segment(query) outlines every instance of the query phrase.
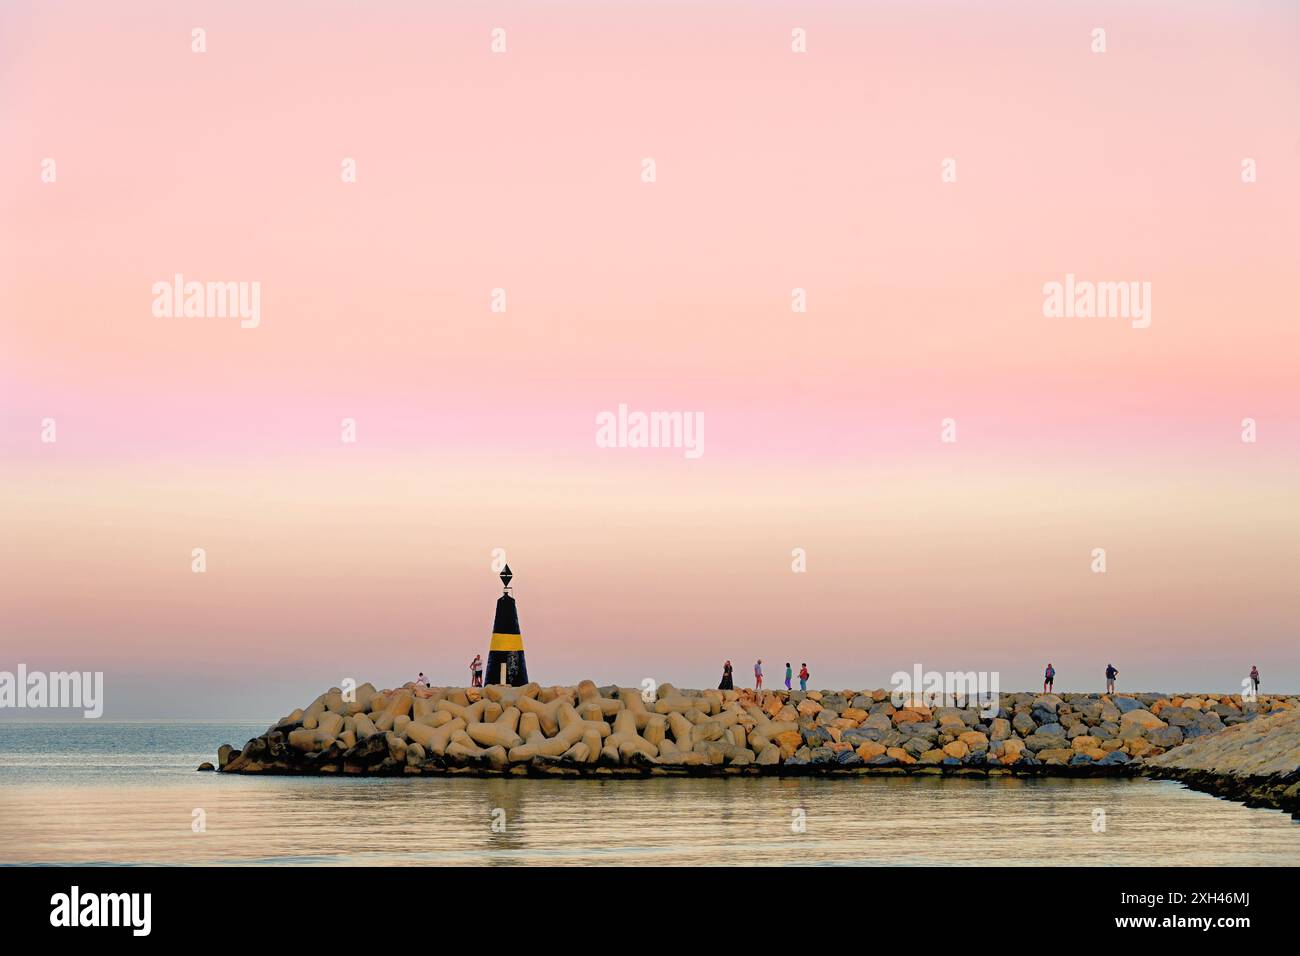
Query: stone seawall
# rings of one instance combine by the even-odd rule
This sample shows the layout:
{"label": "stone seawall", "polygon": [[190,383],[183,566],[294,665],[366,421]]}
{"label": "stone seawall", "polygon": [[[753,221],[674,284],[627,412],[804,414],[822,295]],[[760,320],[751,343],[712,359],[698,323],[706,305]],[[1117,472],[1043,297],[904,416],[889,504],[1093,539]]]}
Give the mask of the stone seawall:
{"label": "stone seawall", "polygon": [[1244,803],[1248,806],[1282,809],[1300,818],[1300,710],[1290,709],[1229,728],[1218,734],[1191,742],[1187,746],[1151,757],[1144,771],[1152,777],[1177,780],[1192,788]]}
{"label": "stone seawall", "polygon": [[1273,715],[1300,714],[1297,697],[1262,695],[1258,701],[1244,701],[1237,695],[1087,694],[1002,694],[996,716],[985,716],[978,708],[895,706],[888,691],[692,691],[661,684],[648,702],[639,688],[601,687],[585,680],[576,686],[456,688],[418,688],[412,685],[381,691],[366,683],[347,699],[337,687],[287,716],[239,750],[225,744],[218,752],[218,768],[225,773],[388,775],[446,774],[628,777],[709,774],[793,774],[1132,775],[1143,772],[1148,759],[1174,753],[1193,742]]}

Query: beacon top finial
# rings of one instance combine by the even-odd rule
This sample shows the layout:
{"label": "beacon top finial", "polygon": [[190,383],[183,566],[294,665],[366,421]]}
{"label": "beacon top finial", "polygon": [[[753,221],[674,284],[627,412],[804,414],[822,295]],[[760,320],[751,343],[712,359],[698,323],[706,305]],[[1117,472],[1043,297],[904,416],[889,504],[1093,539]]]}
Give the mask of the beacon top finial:
{"label": "beacon top finial", "polygon": [[503,583],[505,591],[508,593],[510,589],[510,583],[513,577],[513,575],[507,563],[500,575],[500,577]]}

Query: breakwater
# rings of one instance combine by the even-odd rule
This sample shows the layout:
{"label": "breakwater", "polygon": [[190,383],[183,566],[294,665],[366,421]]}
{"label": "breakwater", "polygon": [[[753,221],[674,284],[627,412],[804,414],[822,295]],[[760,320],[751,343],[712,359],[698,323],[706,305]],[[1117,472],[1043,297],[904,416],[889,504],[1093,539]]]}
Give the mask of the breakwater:
{"label": "breakwater", "polygon": [[1188,746],[1154,756],[1147,761],[1146,774],[1157,778],[1175,779],[1190,787],[1251,806],[1280,809],[1300,818],[1300,709],[1286,709],[1247,723],[1231,727],[1219,734],[1191,742]]}
{"label": "breakwater", "polygon": [[573,686],[457,688],[403,687],[381,691],[366,683],[348,694],[334,687],[239,748],[221,746],[216,769],[226,773],[390,775],[448,774],[627,777],[708,774],[912,774],[1122,776],[1143,773],[1151,760],[1242,725],[1300,712],[1300,698],[1265,694],[1253,701],[1225,694],[1002,694],[993,710],[926,705],[917,700],[892,700],[889,690],[806,691],[682,690],[665,683],[644,697],[641,688],[599,687],[589,679]]}

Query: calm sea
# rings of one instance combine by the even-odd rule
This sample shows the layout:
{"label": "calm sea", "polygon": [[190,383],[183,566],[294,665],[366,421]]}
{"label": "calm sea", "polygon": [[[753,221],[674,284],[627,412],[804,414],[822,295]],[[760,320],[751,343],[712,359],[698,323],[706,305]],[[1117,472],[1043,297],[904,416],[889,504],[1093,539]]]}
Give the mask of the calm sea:
{"label": "calm sea", "polygon": [[891,779],[656,779],[641,781],[474,779],[339,779],[228,777],[193,770],[225,741],[240,746],[265,725],[196,723],[149,724],[90,722],[41,724],[0,722],[0,863],[409,864],[853,864],[1300,865],[1300,825],[1281,812],[1249,809],[1158,781]]}

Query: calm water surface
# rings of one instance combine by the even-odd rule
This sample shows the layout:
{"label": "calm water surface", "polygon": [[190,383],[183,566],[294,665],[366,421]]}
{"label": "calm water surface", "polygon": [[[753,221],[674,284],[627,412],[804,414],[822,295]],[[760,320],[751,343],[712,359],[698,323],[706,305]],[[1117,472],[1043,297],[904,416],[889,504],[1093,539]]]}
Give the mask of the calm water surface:
{"label": "calm water surface", "polygon": [[[1159,781],[891,779],[657,779],[636,781],[469,779],[348,779],[225,777],[193,770],[225,741],[239,746],[266,726],[249,724],[8,723],[0,723],[0,863],[406,864],[849,864],[1300,865],[1300,826],[1278,811],[1252,810]],[[195,809],[205,811],[206,832],[192,831]],[[493,811],[504,810],[505,832],[492,832]],[[1105,811],[1105,833],[1092,831],[1097,809]],[[792,831],[803,814],[805,833]]]}

